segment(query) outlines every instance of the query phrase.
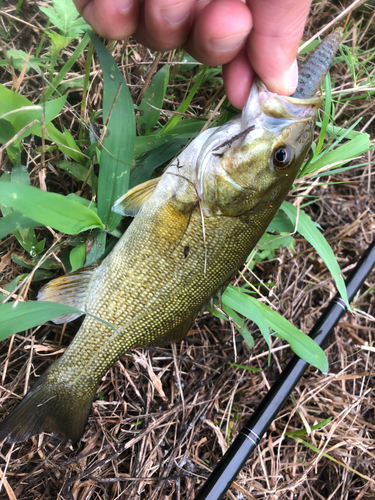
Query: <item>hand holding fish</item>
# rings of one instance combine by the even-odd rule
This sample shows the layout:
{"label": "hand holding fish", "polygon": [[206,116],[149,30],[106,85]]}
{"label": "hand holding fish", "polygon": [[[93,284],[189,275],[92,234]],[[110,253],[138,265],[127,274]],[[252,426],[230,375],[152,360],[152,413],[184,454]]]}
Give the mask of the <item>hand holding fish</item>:
{"label": "hand holding fish", "polygon": [[154,50],[168,50],[182,46],[199,61],[208,65],[223,65],[223,75],[228,97],[235,107],[242,109],[245,105],[256,73],[270,91],[283,95],[289,95],[293,93],[297,85],[298,70],[296,60],[298,46],[301,39],[311,0],[246,0],[182,0],[74,0],[76,7],[89,24],[102,36],[112,39],[121,39],[133,35],[141,43]]}

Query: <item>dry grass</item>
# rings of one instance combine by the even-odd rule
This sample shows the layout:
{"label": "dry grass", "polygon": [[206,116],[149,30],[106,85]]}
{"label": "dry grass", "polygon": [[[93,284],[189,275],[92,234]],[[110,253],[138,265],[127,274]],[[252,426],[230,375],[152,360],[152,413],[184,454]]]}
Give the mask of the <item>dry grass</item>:
{"label": "dry grass", "polygon": [[[94,403],[84,437],[76,446],[62,447],[50,442],[47,436],[36,437],[23,444],[3,445],[0,454],[2,485],[1,498],[29,500],[44,499],[160,499],[191,500],[245,421],[250,416],[291,356],[290,348],[275,338],[269,367],[265,342],[254,326],[255,346],[251,352],[228,324],[207,315],[197,321],[183,342],[164,349],[135,350],[125,356],[108,372],[99,389],[104,398]],[[372,272],[357,298],[353,315],[346,315],[336,328],[327,353],[331,365],[327,378],[311,367],[289,399],[255,453],[243,468],[226,499],[282,498],[317,499],[375,499],[375,400],[374,396],[375,276]],[[309,209],[313,219],[321,225],[345,275],[375,236],[375,220],[373,150],[364,159],[367,165],[330,178],[335,183],[310,192],[320,198]],[[279,252],[275,261],[256,266],[260,279],[277,283],[272,300],[283,315],[305,332],[309,331],[335,292],[334,284],[321,260],[303,239],[297,239],[297,256],[286,248]],[[77,329],[77,322],[66,326],[42,326],[3,342],[0,351],[0,388],[1,414],[7,414],[34,381],[64,349]],[[25,4],[18,20],[13,20],[14,5],[4,3],[0,13],[2,26],[7,31],[13,22],[11,41],[2,43],[28,51],[43,28],[43,22],[34,3]],[[79,190],[68,175],[54,167],[55,158],[48,152],[45,158],[32,143],[26,151],[32,183],[39,185],[46,180],[49,189],[64,193]],[[138,46],[122,68],[136,101],[143,89],[154,55]],[[336,117],[339,125],[348,125],[359,116],[364,117],[356,129],[368,131],[375,146],[375,107],[367,101],[353,101],[354,105],[337,106]],[[346,43],[370,49],[374,43],[374,4],[368,1],[365,10],[356,12]],[[306,39],[332,20],[352,2],[333,3],[318,2],[312,8],[306,31]],[[1,241],[0,288],[17,276],[21,269],[10,260],[11,253],[23,253],[14,237]],[[59,122],[75,132],[82,98],[78,89],[70,96],[70,105]],[[32,100],[39,99],[44,83],[27,75],[21,82],[22,93]],[[86,107],[88,113],[101,107],[102,85],[98,69]],[[200,113],[213,96],[210,108],[214,110],[221,96],[213,89],[201,93],[193,103],[193,109]],[[343,64],[334,69],[337,87],[354,85],[348,67]],[[115,44],[112,53],[119,61],[123,52],[135,45],[131,42]],[[259,374],[232,367],[228,362],[250,365],[265,370]],[[12,86],[12,73],[2,67],[0,82]],[[308,435],[292,438],[284,434],[306,428]],[[327,418],[332,418],[323,428],[310,432],[311,427]],[[74,80],[84,69],[76,65],[69,79]],[[34,298],[38,286],[33,285],[28,298]],[[318,448],[318,452],[301,443],[301,439]],[[185,88],[182,82],[176,90],[182,96]],[[3,154],[1,167],[8,168]],[[173,109],[172,103],[165,103],[166,109]]]}

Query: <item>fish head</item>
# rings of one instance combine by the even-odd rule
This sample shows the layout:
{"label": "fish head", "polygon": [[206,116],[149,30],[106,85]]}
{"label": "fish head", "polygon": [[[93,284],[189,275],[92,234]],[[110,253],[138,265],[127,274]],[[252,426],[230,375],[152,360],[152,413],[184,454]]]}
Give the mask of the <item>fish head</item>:
{"label": "fish head", "polygon": [[220,127],[203,145],[197,163],[197,179],[198,191],[203,209],[208,216],[216,215],[239,216],[259,208],[260,204],[279,206],[289,191],[306,156],[311,145],[318,110],[321,104],[321,98],[300,99],[278,95],[268,91],[262,81],[257,81],[253,84],[247,104],[240,116],[227,123],[224,127]]}

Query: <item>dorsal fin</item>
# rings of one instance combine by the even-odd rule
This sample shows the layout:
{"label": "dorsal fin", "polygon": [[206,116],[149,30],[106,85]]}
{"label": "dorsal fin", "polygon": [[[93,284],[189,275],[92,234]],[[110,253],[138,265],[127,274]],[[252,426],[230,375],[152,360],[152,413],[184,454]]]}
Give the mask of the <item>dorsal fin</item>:
{"label": "dorsal fin", "polygon": [[161,177],[158,177],[145,182],[136,186],[130,190],[124,195],[114,202],[113,211],[120,214],[133,217],[137,214],[141,207],[148,199],[154,191]]}
{"label": "dorsal fin", "polygon": [[[48,301],[57,302],[84,310],[86,309],[86,305],[89,293],[89,282],[94,271],[100,263],[95,263],[93,265],[83,268],[71,273],[52,280],[43,287],[39,292],[37,297],[38,301]],[[52,320],[55,324],[59,324],[69,322],[77,318],[83,314],[75,313],[77,314],[69,314],[61,316]]]}

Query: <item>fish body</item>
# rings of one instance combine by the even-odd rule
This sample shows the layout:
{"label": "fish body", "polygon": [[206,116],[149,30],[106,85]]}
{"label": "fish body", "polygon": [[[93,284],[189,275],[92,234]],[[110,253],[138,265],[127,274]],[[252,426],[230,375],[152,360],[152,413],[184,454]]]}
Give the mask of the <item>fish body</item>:
{"label": "fish body", "polygon": [[[264,232],[286,196],[311,145],[317,112],[322,99],[314,97],[303,99],[279,96],[268,91],[262,82],[255,81],[246,106],[242,113],[223,126],[207,130],[195,139],[170,165],[159,179],[134,188],[116,203],[116,209],[135,216],[134,220],[108,257],[100,264],[52,281],[40,292],[39,300],[53,300],[76,306],[88,312],[76,336],[62,357],[47,370],[12,413],[0,425],[0,439],[19,442],[41,432],[50,432],[58,437],[75,442],[81,437],[99,382],[109,368],[132,347],[160,345],[182,339],[203,306],[228,283],[244,262]],[[63,322],[73,318],[61,317],[56,321]]]}

